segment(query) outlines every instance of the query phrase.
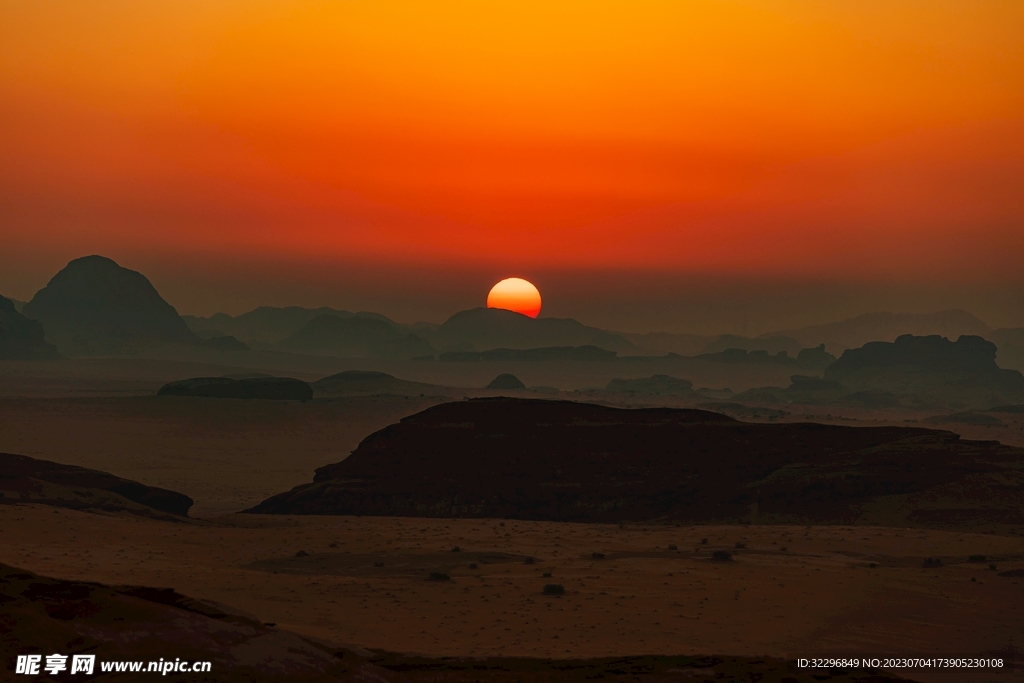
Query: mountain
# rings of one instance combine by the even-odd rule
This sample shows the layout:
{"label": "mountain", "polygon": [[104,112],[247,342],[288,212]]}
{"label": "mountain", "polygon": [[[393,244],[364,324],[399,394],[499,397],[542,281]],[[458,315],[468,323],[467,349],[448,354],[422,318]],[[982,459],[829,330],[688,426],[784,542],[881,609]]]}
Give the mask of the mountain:
{"label": "mountain", "polygon": [[297,332],[315,318],[326,315],[342,318],[360,317],[378,320],[397,326],[394,322],[380,314],[369,312],[352,313],[348,311],[326,307],[312,309],[295,306],[283,307],[261,306],[249,312],[234,317],[223,313],[218,313],[209,317],[183,316],[191,330],[201,337],[232,336],[247,344],[268,347],[283,341]]}
{"label": "mountain", "polygon": [[442,351],[481,351],[498,348],[517,349],[563,346],[593,346],[617,352],[636,352],[636,347],[620,335],[596,328],[586,326],[572,319],[544,318],[532,318],[508,310],[484,308],[475,308],[454,314],[435,330],[423,329],[419,331],[434,347]]}
{"label": "mountain", "polygon": [[514,349],[502,348],[483,351],[451,351],[440,354],[439,360],[450,362],[509,361],[615,361],[617,356],[616,352],[607,350],[593,346],[582,346],[578,347],[553,347],[522,349]]}
{"label": "mountain", "polygon": [[433,348],[425,341],[414,334],[396,328],[390,323],[377,319],[357,316],[342,318],[331,315],[321,315],[312,319],[292,335],[278,344],[277,348],[293,352],[353,358],[407,359],[433,354]]}
{"label": "mountain", "polygon": [[186,517],[193,502],[189,497],[173,491],[147,486],[135,481],[120,478],[105,472],[18,455],[0,453],[0,504],[34,503],[75,509],[111,512],[124,511],[139,515],[162,518],[170,516]]}
{"label": "mountain", "polygon": [[503,373],[498,375],[487,385],[486,389],[499,390],[511,390],[526,389],[525,384],[514,375],[507,373]]}
{"label": "mountain", "polygon": [[50,359],[60,357],[55,347],[46,341],[43,326],[37,321],[27,318],[17,311],[13,301],[0,296],[0,360],[27,360]]}
{"label": "mountain", "polygon": [[724,334],[710,341],[703,350],[704,353],[715,353],[724,351],[728,349],[742,349],[749,352],[758,351],[764,351],[774,356],[782,352],[795,356],[801,351],[802,347],[797,340],[787,336],[779,335],[768,337],[750,338],[729,334]]}
{"label": "mountain", "polygon": [[428,395],[449,395],[457,392],[450,388],[424,383],[402,380],[384,372],[351,370],[339,373],[323,378],[313,383],[312,386],[317,395],[328,396],[393,395],[411,396]]}
{"label": "mountain", "polygon": [[132,353],[147,347],[168,343],[192,344],[198,340],[172,306],[163,299],[144,275],[122,267],[112,260],[101,256],[86,256],[72,261],[26,304],[23,310],[24,316],[41,322],[45,331],[46,339],[65,355],[102,355]]}
{"label": "mountain", "polygon": [[812,347],[824,343],[830,352],[839,353],[846,349],[857,348],[874,341],[894,341],[897,337],[907,334],[918,336],[936,335],[953,338],[963,335],[985,336],[992,330],[984,322],[964,310],[954,309],[925,314],[877,312],[865,314],[837,322],[764,334],[762,338],[781,337],[791,337],[805,347]]}
{"label": "mountain", "polygon": [[19,313],[21,313],[24,307],[27,302],[22,301],[14,299],[10,299],[14,306],[15,310]]}
{"label": "mountain", "polygon": [[885,391],[897,394],[918,394],[923,402],[935,404],[944,401],[951,406],[990,406],[1024,401],[1024,375],[1019,371],[999,368],[996,361],[996,345],[977,336],[962,336],[955,342],[937,335],[925,336],[902,335],[893,342],[871,342],[857,349],[850,349],[825,370],[825,379],[836,381],[849,388],[862,391]]}
{"label": "mountain", "polygon": [[1020,468],[1024,450],[989,442],[964,441],[951,432],[904,427],[854,427],[799,423],[750,424],[708,411],[659,409],[629,410],[574,402],[494,398],[440,404],[368,436],[347,459],[318,469],[312,482],[265,500],[247,512],[281,514],[393,515],[425,517],[488,517],[580,522],[669,521],[688,523],[883,524],[905,526],[970,526],[974,524],[1024,525],[1024,472]]}
{"label": "mountain", "polygon": [[707,348],[717,337],[704,335],[667,333],[663,332],[639,333],[615,332],[618,336],[622,337],[635,346],[639,352],[648,355],[663,355],[671,353],[684,356],[693,356],[704,352]]}

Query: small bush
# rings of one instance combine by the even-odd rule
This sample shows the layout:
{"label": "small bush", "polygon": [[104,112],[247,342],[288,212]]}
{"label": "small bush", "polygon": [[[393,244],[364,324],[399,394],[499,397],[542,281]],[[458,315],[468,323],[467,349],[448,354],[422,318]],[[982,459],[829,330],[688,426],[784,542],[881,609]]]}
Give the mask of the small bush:
{"label": "small bush", "polygon": [[524,560],[524,564],[531,565],[535,563],[535,559],[532,557],[526,557]]}
{"label": "small bush", "polygon": [[702,544],[700,545],[707,545],[708,543],[708,538],[702,538],[700,543]]}
{"label": "small bush", "polygon": [[713,552],[712,557],[712,561],[717,561],[721,562],[726,561],[732,561],[732,555],[728,551],[722,550],[718,550]]}
{"label": "small bush", "polygon": [[552,575],[552,573],[550,572],[544,572],[542,575],[543,578],[550,578]]}
{"label": "small bush", "polygon": [[922,566],[928,568],[939,567],[943,565],[941,558],[926,558],[924,561]]}
{"label": "small bush", "polygon": [[457,545],[456,545],[452,547],[451,552],[461,552],[461,547]]}
{"label": "small bush", "polygon": [[743,549],[746,547],[746,543],[741,541],[737,541],[733,546],[737,549]]}
{"label": "small bush", "polygon": [[299,551],[295,553],[294,557],[305,557],[309,556],[309,553],[304,550],[299,550]]}
{"label": "small bush", "polygon": [[973,554],[968,557],[969,562],[978,563],[982,563],[986,561],[986,556],[982,554]]}
{"label": "small bush", "polygon": [[603,553],[597,552],[593,552],[591,556],[591,559],[596,560],[601,560],[605,559],[605,554]]}
{"label": "small bush", "polygon": [[469,569],[473,569],[474,570],[478,568],[478,566],[476,563],[473,563],[469,564]]}
{"label": "small bush", "polygon": [[542,591],[544,595],[556,595],[560,596],[565,594],[565,590],[563,586],[559,584],[548,584],[544,586],[543,591]]}
{"label": "small bush", "polygon": [[879,564],[872,562],[868,564],[869,568],[877,568]]}
{"label": "small bush", "polygon": [[438,572],[434,572],[429,574],[428,580],[433,581],[449,581],[451,577],[447,574]]}
{"label": "small bush", "polygon": [[988,565],[989,570],[992,571],[996,571],[998,565],[991,563]]}
{"label": "small bush", "polygon": [[668,546],[668,550],[673,551],[674,551],[678,550],[678,546],[675,544],[669,544]]}
{"label": "small bush", "polygon": [[384,567],[384,563],[382,562],[375,562],[374,565],[374,567],[378,567],[379,568]]}

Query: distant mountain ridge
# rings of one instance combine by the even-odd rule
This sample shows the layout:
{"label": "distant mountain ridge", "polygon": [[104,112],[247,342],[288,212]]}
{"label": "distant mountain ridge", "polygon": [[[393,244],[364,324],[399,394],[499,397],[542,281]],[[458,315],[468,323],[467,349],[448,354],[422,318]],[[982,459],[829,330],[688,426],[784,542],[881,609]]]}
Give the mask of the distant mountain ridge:
{"label": "distant mountain ridge", "polygon": [[392,326],[400,325],[381,314],[366,311],[355,313],[349,311],[327,307],[313,308],[305,308],[297,306],[279,307],[261,306],[251,311],[234,317],[221,312],[209,317],[182,316],[191,330],[201,337],[232,336],[247,344],[261,346],[271,346],[279,343],[292,336],[315,318],[327,315],[345,319],[355,317],[363,317],[385,322]]}
{"label": "distant mountain ridge", "polygon": [[793,338],[806,348],[824,343],[827,350],[833,353],[840,353],[847,349],[859,348],[868,343],[877,341],[892,342],[901,335],[927,336],[934,335],[955,339],[963,335],[985,336],[992,332],[992,328],[972,314],[961,309],[952,309],[925,314],[879,312],[869,313],[830,323],[768,333],[760,337],[765,338],[783,336]]}

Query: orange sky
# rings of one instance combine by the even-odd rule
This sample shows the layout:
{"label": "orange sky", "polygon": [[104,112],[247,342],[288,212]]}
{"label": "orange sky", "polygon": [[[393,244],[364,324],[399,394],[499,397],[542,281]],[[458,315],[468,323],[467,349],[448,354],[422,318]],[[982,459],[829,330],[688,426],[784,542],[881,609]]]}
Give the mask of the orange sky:
{"label": "orange sky", "polygon": [[495,265],[518,272],[531,268],[635,268],[689,273],[858,278],[1019,277],[1024,233],[1024,2],[774,0],[697,2],[396,2],[202,1],[46,2],[11,0],[0,6],[0,227],[10,254],[159,254],[172,261],[193,255],[323,262]]}

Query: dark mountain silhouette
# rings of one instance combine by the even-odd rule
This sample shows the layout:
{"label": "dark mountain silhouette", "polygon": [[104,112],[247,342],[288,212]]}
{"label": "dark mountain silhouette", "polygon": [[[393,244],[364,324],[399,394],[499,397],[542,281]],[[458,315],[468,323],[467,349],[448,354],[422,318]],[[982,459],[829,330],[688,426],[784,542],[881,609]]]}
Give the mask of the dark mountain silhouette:
{"label": "dark mountain silhouette", "polygon": [[710,341],[703,349],[703,353],[715,353],[731,349],[743,349],[747,351],[765,351],[771,355],[776,355],[783,351],[790,355],[794,356],[799,353],[802,347],[797,340],[787,336],[777,336],[754,338],[750,338],[729,334],[724,334]]}
{"label": "dark mountain silhouette", "polygon": [[487,385],[486,389],[507,390],[526,389],[525,384],[514,375],[507,373],[502,373],[497,376]]}
{"label": "dark mountain silhouette", "polygon": [[795,339],[804,347],[813,347],[823,343],[830,352],[839,353],[847,349],[857,348],[874,341],[894,341],[897,337],[908,334],[919,336],[937,335],[954,338],[964,335],[986,336],[992,329],[982,321],[965,310],[953,309],[924,314],[876,312],[865,314],[837,322],[769,333],[761,337],[785,336]]}
{"label": "dark mountain silhouette", "polygon": [[685,356],[692,356],[705,352],[709,344],[718,337],[705,335],[668,333],[662,332],[641,333],[614,332],[635,346],[639,352],[648,355],[664,355],[670,353]]}
{"label": "dark mountain silhouette", "polygon": [[694,394],[692,381],[659,374],[647,378],[629,379],[616,378],[609,381],[605,388],[606,391],[614,393],[625,393],[645,395],[660,395],[689,396]]}
{"label": "dark mountain silhouette", "polygon": [[293,335],[315,318],[324,315],[330,315],[340,318],[363,317],[382,321],[397,327],[401,327],[383,315],[370,312],[353,313],[348,311],[324,307],[314,309],[295,306],[283,307],[261,306],[249,312],[236,316],[219,313],[209,317],[184,316],[184,320],[195,333],[204,338],[219,336],[232,336],[250,345],[268,347],[276,344]]}
{"label": "dark mountain silhouette", "polygon": [[148,347],[169,343],[193,344],[198,339],[188,328],[172,306],[163,299],[145,276],[137,272],[123,268],[112,260],[99,256],[89,256],[73,260],[24,306],[24,315],[42,323],[48,341],[66,355],[102,355],[132,353]]}
{"label": "dark mountain silhouette", "polygon": [[551,347],[527,349],[510,349],[506,348],[492,349],[485,351],[453,351],[441,353],[439,357],[440,361],[457,362],[498,361],[612,361],[616,359],[618,353],[593,346],[582,346],[580,347]]}
{"label": "dark mountain silhouette", "polygon": [[[287,681],[291,683],[509,683],[528,680],[549,683],[585,683],[596,679],[607,683],[662,683],[666,681],[699,680],[712,676],[717,683],[748,683],[761,680],[813,683],[813,679],[795,661],[760,657],[651,655],[557,660],[532,657],[428,657],[325,645],[227,608],[193,599],[171,589],[136,586],[109,586],[98,583],[50,578],[0,563],[0,604],[4,604],[5,653],[0,665],[13,673],[17,653],[87,653],[96,655],[95,675],[86,680],[106,681],[126,678],[125,673],[101,673],[101,662],[120,661],[157,662],[211,662],[210,674],[170,674],[165,680],[228,683],[251,683],[255,681]],[[894,683],[902,679],[856,668],[828,674],[829,683]],[[149,677],[165,677],[153,672]]]}
{"label": "dark mountain silhouette", "polygon": [[389,395],[415,396],[422,395],[448,395],[455,393],[451,388],[400,379],[384,372],[352,370],[335,374],[314,382],[312,386],[317,395],[330,396]]}
{"label": "dark mountain silhouette", "polygon": [[752,424],[702,410],[645,409],[630,410],[570,402],[496,398],[447,403],[427,409],[367,437],[346,460],[317,469],[313,482],[272,497],[248,511],[254,513],[490,517],[570,521],[672,520],[689,523],[781,522],[792,523],[881,523],[910,526],[1024,523],[1024,474],[1019,467],[1024,450],[989,442],[963,441],[954,433],[903,427],[859,428],[800,423]]}
{"label": "dark mountain silhouette", "polygon": [[115,512],[125,511],[140,515],[164,518],[170,515],[186,517],[193,502],[191,498],[176,492],[149,486],[99,471],[18,455],[0,453],[0,504],[33,503],[84,510]]}
{"label": "dark mountain silhouette", "polygon": [[720,352],[700,354],[694,358],[711,362],[733,364],[763,364],[767,363],[793,366],[797,366],[797,359],[789,356],[785,350],[773,355],[764,350],[747,351],[739,348],[730,348]]}
{"label": "dark mountain silhouette", "polygon": [[996,345],[977,336],[962,336],[955,342],[936,335],[924,337],[904,335],[891,342],[872,342],[860,348],[847,350],[839,359],[825,370],[825,377],[857,391],[886,391],[898,394],[918,394],[924,402],[946,401],[951,405],[982,405],[986,407],[1014,402],[1024,398],[1024,376],[1019,371],[999,368],[996,362]]}
{"label": "dark mountain silhouette", "polygon": [[620,352],[636,352],[635,347],[622,336],[603,330],[586,326],[572,319],[544,318],[533,318],[502,309],[476,308],[456,313],[434,331],[422,327],[419,332],[436,348],[443,351],[480,351],[499,348],[516,349],[528,349],[561,346],[595,346],[603,349]]}
{"label": "dark mountain silhouette", "polygon": [[8,299],[13,303],[15,310],[19,313],[21,313],[24,307],[27,302],[22,301],[15,299]]}
{"label": "dark mountain silhouette", "polygon": [[157,391],[157,396],[177,396],[242,399],[287,400],[308,400],[313,398],[313,390],[309,384],[297,379],[266,376],[236,378],[224,377],[200,377],[177,381],[166,384]]}
{"label": "dark mountain silhouette", "polygon": [[0,296],[0,360],[27,360],[50,359],[60,357],[55,347],[46,341],[42,324],[37,321],[29,319],[18,312],[12,300]]}
{"label": "dark mountain silhouette", "polygon": [[224,351],[250,351],[250,347],[232,336],[220,336],[218,337],[212,337],[200,340],[197,345],[207,348]]}
{"label": "dark mountain silhouette", "polygon": [[353,358],[371,358],[406,359],[431,354],[433,350],[429,343],[411,333],[398,330],[391,323],[371,318],[355,316],[347,318],[340,318],[333,315],[320,315],[311,320],[294,334],[277,345],[279,349],[302,353]]}

